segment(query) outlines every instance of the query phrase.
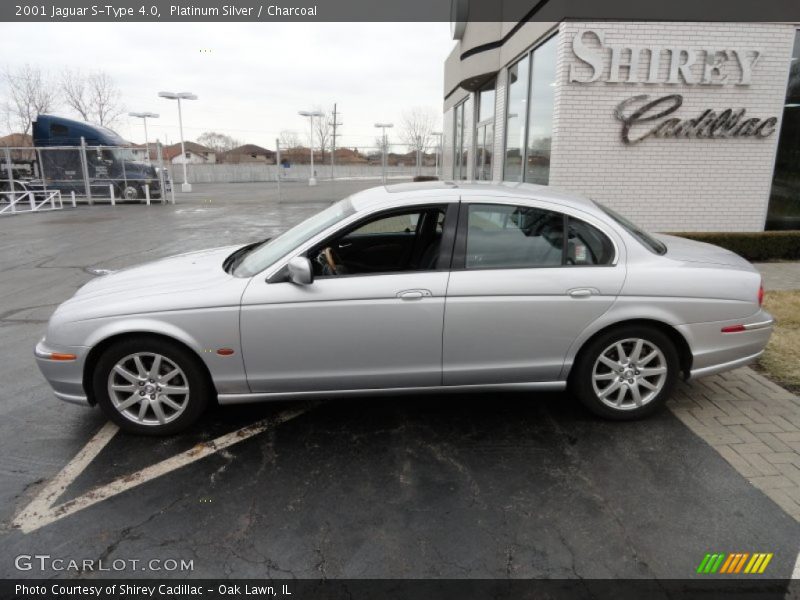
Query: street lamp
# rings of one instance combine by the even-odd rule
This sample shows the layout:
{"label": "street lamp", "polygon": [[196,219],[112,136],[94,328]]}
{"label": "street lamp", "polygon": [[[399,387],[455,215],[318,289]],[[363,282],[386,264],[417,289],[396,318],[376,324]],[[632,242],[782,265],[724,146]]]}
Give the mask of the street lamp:
{"label": "street lamp", "polygon": [[177,100],[178,104],[179,124],[181,144],[183,171],[183,183],[181,187],[182,192],[192,192],[192,187],[188,182],[186,164],[186,156],[183,131],[182,126],[182,121],[181,100],[195,100],[198,98],[195,94],[188,92],[169,92],[163,91],[158,93],[158,96],[163,98]]}
{"label": "street lamp", "polygon": [[314,117],[324,117],[323,113],[320,111],[300,111],[297,113],[301,116],[310,118],[310,174],[308,182],[309,187],[317,185],[317,181],[315,177],[314,168],[314,162],[313,127]]}
{"label": "street lamp", "polygon": [[147,118],[157,118],[160,116],[154,113],[148,112],[130,112],[129,116],[143,119],[145,136],[145,144],[146,150],[147,162],[150,163],[149,145],[147,127]]}
{"label": "street lamp", "polygon": [[439,154],[441,149],[443,132],[432,132],[432,135],[437,138],[438,138],[438,142],[436,146],[435,157],[435,174],[437,178],[439,175]]}
{"label": "street lamp", "polygon": [[382,129],[382,181],[384,185],[386,183],[387,151],[387,144],[386,129],[394,127],[392,123],[376,123],[374,127]]}

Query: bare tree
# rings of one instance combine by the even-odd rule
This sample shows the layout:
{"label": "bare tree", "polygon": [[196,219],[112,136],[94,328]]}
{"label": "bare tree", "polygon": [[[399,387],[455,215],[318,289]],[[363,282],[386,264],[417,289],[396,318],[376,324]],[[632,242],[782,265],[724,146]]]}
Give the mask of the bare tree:
{"label": "bare tree", "polygon": [[384,149],[387,153],[390,151],[391,145],[388,135],[384,140],[383,136],[377,136],[374,143],[378,153],[383,153]]}
{"label": "bare tree", "polygon": [[52,82],[50,76],[37,67],[27,64],[15,70],[8,68],[3,71],[2,78],[4,85],[7,89],[7,98],[3,104],[3,111],[6,124],[9,130],[26,134],[30,133],[32,123],[38,114],[51,112],[58,107],[58,99],[56,87]]}
{"label": "bare tree", "polygon": [[418,174],[421,166],[421,154],[427,150],[430,146],[432,141],[432,133],[438,121],[438,114],[432,107],[415,107],[402,114],[400,133],[401,140],[408,146],[410,151],[414,151],[416,155],[416,164]]}
{"label": "bare tree", "polygon": [[279,135],[279,142],[281,149],[289,149],[298,148],[302,146],[299,136],[296,131],[292,130],[282,130]]}
{"label": "bare tree", "polygon": [[[333,121],[333,116],[331,111],[324,111],[318,107],[314,109],[322,114],[323,116],[315,118],[314,123],[314,137],[322,153],[321,162],[325,161],[325,151],[331,141]],[[313,143],[309,144],[313,147]]]}
{"label": "bare tree", "polygon": [[211,131],[202,133],[197,139],[197,142],[214,150],[218,153],[226,152],[241,145],[239,141],[229,135]]}
{"label": "bare tree", "polygon": [[62,77],[61,86],[65,104],[79,114],[83,120],[96,123],[102,126],[112,125],[124,111],[124,107],[121,102],[121,93],[114,83],[113,78],[105,72],[98,71],[85,75],[79,70],[66,70]]}

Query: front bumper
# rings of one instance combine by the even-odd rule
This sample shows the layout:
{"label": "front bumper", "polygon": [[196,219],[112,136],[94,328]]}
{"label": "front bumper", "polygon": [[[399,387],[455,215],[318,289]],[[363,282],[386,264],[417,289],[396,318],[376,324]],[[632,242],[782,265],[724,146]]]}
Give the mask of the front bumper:
{"label": "front bumper", "polygon": [[[687,340],[692,351],[693,359],[689,379],[702,377],[734,369],[752,363],[763,353],[774,327],[774,320],[769,313],[762,309],[747,318],[729,321],[682,325],[677,327]],[[743,330],[724,334],[721,328],[743,324]]]}
{"label": "front bumper", "polygon": [[[41,372],[52,388],[55,396],[61,400],[85,406],[91,406],[83,386],[83,375],[85,360],[90,348],[81,346],[63,346],[50,344],[43,338],[36,346],[34,352],[37,364]],[[75,355],[75,360],[54,360],[49,358],[54,353]]]}

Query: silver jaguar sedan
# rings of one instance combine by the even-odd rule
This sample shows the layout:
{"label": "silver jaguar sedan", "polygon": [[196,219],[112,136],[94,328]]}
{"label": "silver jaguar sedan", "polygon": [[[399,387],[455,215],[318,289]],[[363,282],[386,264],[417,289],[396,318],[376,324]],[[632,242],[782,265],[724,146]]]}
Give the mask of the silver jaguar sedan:
{"label": "silver jaguar sedan", "polygon": [[240,247],[223,247],[171,257],[96,278],[57,308],[34,352],[40,368],[59,399],[102,408],[123,430],[145,434],[171,434],[193,423],[210,403],[229,404],[277,399],[426,392],[571,390],[594,414],[613,419],[635,419],[661,408],[679,377],[694,378],[743,366],[762,354],[774,322],[762,308],[761,276],[747,261],[722,248],[669,236],[648,234],[608,208],[594,202],[529,184],[459,184],[439,182],[374,188],[342,200],[273,239]]}

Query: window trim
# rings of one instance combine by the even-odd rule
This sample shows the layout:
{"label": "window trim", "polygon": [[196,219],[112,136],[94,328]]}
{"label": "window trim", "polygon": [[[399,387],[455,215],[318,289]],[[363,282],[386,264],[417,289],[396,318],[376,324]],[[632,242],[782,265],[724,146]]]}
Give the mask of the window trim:
{"label": "window trim", "polygon": [[299,252],[296,256],[302,256],[332,239],[348,235],[375,218],[380,218],[416,212],[423,212],[430,209],[443,207],[445,211],[445,226],[442,232],[442,238],[439,255],[436,266],[432,269],[422,271],[418,270],[386,271],[367,273],[354,273],[338,275],[320,275],[313,278],[318,279],[346,279],[360,277],[366,277],[392,275],[404,275],[414,273],[430,273],[441,272],[450,270],[452,262],[453,243],[455,238],[456,223],[459,216],[459,200],[445,202],[429,202],[424,204],[404,206],[375,211],[326,236]]}
{"label": "window trim", "polygon": [[[568,207],[558,207],[550,206],[543,202],[527,203],[525,198],[480,198],[473,200],[467,200],[462,197],[459,209],[456,237],[451,264],[451,271],[495,271],[529,269],[544,269],[563,268],[567,269],[586,268],[601,268],[616,267],[619,263],[620,256],[619,245],[607,228],[590,215],[583,215],[577,214]],[[466,267],[466,251],[468,232],[469,206],[474,205],[494,205],[534,208],[554,212],[562,215],[564,231],[566,233],[569,217],[581,221],[593,227],[602,233],[610,241],[613,251],[613,257],[611,261],[605,264],[591,265],[587,264],[575,265],[568,265],[565,261],[567,251],[566,234],[562,245],[562,263],[558,265],[547,265],[488,267]]]}

